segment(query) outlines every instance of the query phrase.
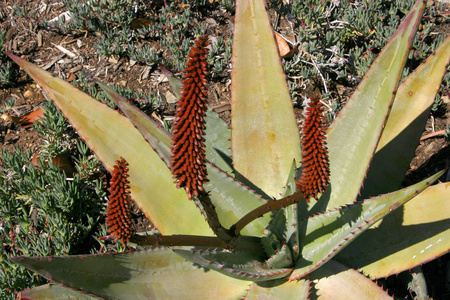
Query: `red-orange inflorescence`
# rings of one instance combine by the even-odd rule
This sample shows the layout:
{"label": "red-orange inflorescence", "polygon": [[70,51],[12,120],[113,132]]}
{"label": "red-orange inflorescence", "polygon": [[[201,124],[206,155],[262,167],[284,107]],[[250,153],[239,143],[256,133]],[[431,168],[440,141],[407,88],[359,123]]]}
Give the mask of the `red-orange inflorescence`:
{"label": "red-orange inflorescence", "polygon": [[109,197],[106,220],[108,228],[108,232],[114,237],[116,241],[120,239],[124,245],[126,244],[131,236],[135,231],[130,218],[130,212],[131,198],[129,194],[129,182],[127,178],[128,176],[128,164],[123,157],[122,159],[116,161],[110,182]]}
{"label": "red-orange inflorescence", "polygon": [[302,165],[303,169],[301,177],[296,184],[299,191],[302,192],[307,200],[311,197],[317,199],[317,195],[324,192],[329,182],[330,173],[328,151],[326,145],[325,126],[325,122],[323,114],[323,105],[318,97],[313,97],[310,101],[306,111],[302,139]]}
{"label": "red-orange inflorescence", "polygon": [[190,200],[193,195],[198,196],[200,191],[203,191],[203,185],[207,181],[206,159],[204,147],[204,140],[205,118],[207,107],[207,80],[208,70],[206,61],[208,53],[207,45],[209,44],[207,36],[204,36],[195,41],[195,46],[192,47],[184,71],[182,83],[182,94],[177,104],[172,134],[172,141],[171,170],[178,188],[184,187]]}

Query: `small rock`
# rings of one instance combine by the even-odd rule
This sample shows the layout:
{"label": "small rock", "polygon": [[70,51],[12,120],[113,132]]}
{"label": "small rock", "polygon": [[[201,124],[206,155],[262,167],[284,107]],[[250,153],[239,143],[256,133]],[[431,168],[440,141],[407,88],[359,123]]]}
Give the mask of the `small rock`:
{"label": "small rock", "polygon": [[124,86],[124,87],[127,86],[127,81],[125,80],[120,80],[117,84],[117,85]]}
{"label": "small rock", "polygon": [[172,104],[177,102],[177,98],[169,91],[167,91],[165,95],[167,103]]}
{"label": "small rock", "polygon": [[34,93],[30,90],[28,90],[24,92],[23,95],[25,98],[30,98],[33,94]]}

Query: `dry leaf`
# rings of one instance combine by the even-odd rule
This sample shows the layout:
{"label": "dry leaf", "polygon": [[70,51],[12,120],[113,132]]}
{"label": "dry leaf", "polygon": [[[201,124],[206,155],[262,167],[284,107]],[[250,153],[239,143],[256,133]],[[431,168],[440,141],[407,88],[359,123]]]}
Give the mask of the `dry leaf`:
{"label": "dry leaf", "polygon": [[[70,158],[67,154],[61,154],[52,158],[52,163],[61,170],[65,173],[66,177],[72,177],[75,172],[72,162]],[[35,153],[32,157],[31,161],[32,165],[38,168],[41,167],[40,161],[40,157],[38,153]],[[44,163],[47,167],[48,163],[48,162]]]}
{"label": "dry leaf", "polygon": [[277,42],[281,58],[291,58],[294,52],[289,46],[289,45],[281,35],[276,32],[275,33]]}
{"label": "dry leaf", "polygon": [[153,20],[148,19],[144,18],[136,18],[132,20],[130,24],[131,29],[135,30],[138,29],[145,27],[147,27],[155,23],[155,21]]}
{"label": "dry leaf", "polygon": [[44,112],[42,109],[38,109],[38,110],[32,112],[22,117],[17,120],[17,118],[13,118],[13,121],[16,123],[20,124],[23,128],[27,128],[31,127],[34,122],[39,120],[44,117]]}

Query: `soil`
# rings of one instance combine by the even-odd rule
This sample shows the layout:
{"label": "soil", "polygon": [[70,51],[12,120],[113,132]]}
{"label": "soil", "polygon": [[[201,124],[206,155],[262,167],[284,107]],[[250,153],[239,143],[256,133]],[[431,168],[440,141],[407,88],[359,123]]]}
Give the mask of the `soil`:
{"label": "soil", "polygon": [[[14,5],[21,6],[27,11],[35,11],[41,8],[44,2],[48,4],[40,17],[49,20],[66,11],[59,1],[23,0],[2,0],[0,4],[0,26],[6,33],[6,50],[22,57],[46,69],[57,76],[66,80],[73,79],[77,71],[82,71],[91,82],[98,81],[107,84],[119,84],[135,90],[151,90],[160,95],[166,95],[166,91],[170,89],[168,82],[161,79],[165,78],[158,69],[132,63],[126,58],[107,58],[99,56],[94,46],[95,37],[89,35],[74,37],[65,36],[54,32],[42,29],[36,22],[28,18],[20,17],[11,10]],[[437,170],[450,167],[450,143],[444,139],[443,134],[428,138],[431,133],[443,131],[450,122],[450,107],[449,92],[443,97],[444,107],[440,114],[430,116],[423,135],[427,139],[421,140],[411,165],[405,183],[414,183]],[[17,79],[12,85],[0,88],[0,104],[15,97],[18,103],[9,111],[12,117],[20,118],[40,108],[44,97],[39,87],[21,70]],[[0,119],[0,146],[8,150],[17,147],[37,152],[42,141],[33,129],[22,125],[18,122],[5,117]],[[431,296],[435,299],[443,299],[450,296],[450,271],[449,255],[447,254],[429,263],[424,266]],[[228,122],[231,112],[229,86],[231,81],[229,72],[222,77],[213,78],[210,84],[210,105]],[[230,26],[233,26],[233,16],[228,12],[214,11],[209,15],[197,15],[197,22],[209,22],[210,28],[216,36],[221,36],[225,39],[229,38]],[[170,120],[174,113],[174,104],[164,100],[160,110],[151,115],[160,121]],[[331,85],[335,94],[344,102],[355,88],[336,83]],[[138,212],[134,210],[139,228],[149,228],[147,224]],[[438,32],[450,33],[450,24],[448,22],[435,29]],[[319,87],[312,85],[306,87],[303,93],[307,98]],[[76,54],[75,58],[71,59],[56,47],[60,46]],[[301,107],[295,107],[299,125],[302,121]],[[389,279],[386,284],[389,288]],[[448,174],[446,180],[450,179]]]}

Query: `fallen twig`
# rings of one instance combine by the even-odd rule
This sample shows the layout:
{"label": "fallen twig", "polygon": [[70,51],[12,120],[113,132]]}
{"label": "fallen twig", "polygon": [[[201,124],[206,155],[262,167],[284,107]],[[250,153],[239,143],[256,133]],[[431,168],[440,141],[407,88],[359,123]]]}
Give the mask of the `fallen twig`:
{"label": "fallen twig", "polygon": [[421,141],[424,140],[431,138],[444,136],[446,130],[441,130],[436,132],[435,132],[425,135],[420,139]]}

